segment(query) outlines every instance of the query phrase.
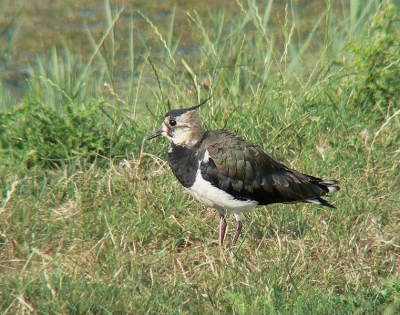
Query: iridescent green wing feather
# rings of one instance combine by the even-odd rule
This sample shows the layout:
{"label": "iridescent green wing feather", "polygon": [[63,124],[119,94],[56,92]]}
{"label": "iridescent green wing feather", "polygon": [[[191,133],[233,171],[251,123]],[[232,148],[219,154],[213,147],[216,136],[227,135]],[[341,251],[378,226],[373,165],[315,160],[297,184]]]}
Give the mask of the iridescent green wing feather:
{"label": "iridescent green wing feather", "polygon": [[317,198],[327,193],[328,189],[322,185],[318,184],[319,179],[291,170],[284,165],[274,160],[264,152],[261,148],[246,141],[225,130],[217,130],[215,131],[210,131],[202,145],[204,153],[206,147],[208,152],[200,166],[202,175],[204,179],[209,181],[215,186],[227,192],[237,198],[257,200],[261,204],[267,204],[281,202],[290,202],[303,201],[312,198]]}

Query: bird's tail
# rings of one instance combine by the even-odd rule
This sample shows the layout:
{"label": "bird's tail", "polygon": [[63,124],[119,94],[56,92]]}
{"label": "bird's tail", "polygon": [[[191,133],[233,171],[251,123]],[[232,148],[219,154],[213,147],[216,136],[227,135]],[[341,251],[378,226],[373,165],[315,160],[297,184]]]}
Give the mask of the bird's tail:
{"label": "bird's tail", "polygon": [[[342,188],[338,185],[340,181],[332,180],[318,180],[317,185],[321,186],[327,190],[326,193],[333,193],[341,189]],[[316,197],[318,198],[307,199],[306,202],[314,203],[332,208],[336,208],[336,207],[332,205],[321,197]]]}

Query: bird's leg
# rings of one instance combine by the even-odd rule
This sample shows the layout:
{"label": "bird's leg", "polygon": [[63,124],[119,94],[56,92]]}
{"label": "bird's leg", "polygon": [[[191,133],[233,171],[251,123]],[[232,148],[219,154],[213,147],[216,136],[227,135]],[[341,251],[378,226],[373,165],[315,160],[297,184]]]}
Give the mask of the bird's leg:
{"label": "bird's leg", "polygon": [[242,229],[242,225],[243,226],[241,219],[240,221],[237,221],[237,224],[235,233],[232,244],[233,244],[234,247],[236,244]]}
{"label": "bird's leg", "polygon": [[219,230],[220,246],[224,245],[223,244],[223,242],[225,237],[227,225],[225,218],[225,216],[220,214],[220,232]]}

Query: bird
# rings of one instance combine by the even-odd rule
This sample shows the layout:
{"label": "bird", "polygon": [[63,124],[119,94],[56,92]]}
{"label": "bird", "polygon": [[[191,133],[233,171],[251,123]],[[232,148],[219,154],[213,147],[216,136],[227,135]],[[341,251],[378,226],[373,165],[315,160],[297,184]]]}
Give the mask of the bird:
{"label": "bird", "polygon": [[232,245],[236,245],[243,226],[243,212],[250,212],[258,207],[281,203],[313,203],[332,208],[337,208],[321,198],[329,193],[333,193],[341,189],[338,180],[326,180],[296,171],[273,159],[258,145],[252,143],[224,129],[204,131],[198,110],[209,98],[199,104],[188,108],[171,110],[164,115],[160,129],[148,136],[147,141],[160,136],[165,137],[169,140],[170,146],[168,150],[168,163],[174,175],[191,196],[207,206],[218,210],[220,219],[219,230],[219,246],[223,245],[227,227],[226,216],[229,214],[234,216],[237,222]]}

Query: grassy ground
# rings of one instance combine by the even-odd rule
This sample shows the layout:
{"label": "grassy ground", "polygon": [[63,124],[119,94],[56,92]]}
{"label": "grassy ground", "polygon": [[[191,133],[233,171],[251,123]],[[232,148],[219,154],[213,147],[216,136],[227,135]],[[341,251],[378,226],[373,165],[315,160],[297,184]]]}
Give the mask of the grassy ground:
{"label": "grassy ground", "polygon": [[[46,54],[32,70],[29,92],[22,102],[16,102],[1,88],[2,106],[0,113],[0,272],[0,310],[5,314],[305,314],[397,314],[400,310],[400,88],[400,14],[387,0],[379,8],[374,0],[339,12],[337,7],[329,6],[306,35],[295,8],[288,7],[274,38],[268,28],[273,9],[238,3],[238,13],[234,16],[220,10],[202,18],[192,11],[187,16],[192,36],[198,43],[196,54],[186,56],[178,52],[183,39],[176,36],[176,24],[161,30],[143,14],[142,18],[159,46],[135,46],[134,28],[126,37],[131,39],[129,76],[117,77],[118,43],[114,31],[120,11],[105,10],[111,24],[103,38],[94,41],[94,54],[86,60],[66,47]],[[309,205],[275,205],[260,209],[246,216],[243,233],[238,246],[216,247],[218,235],[218,214],[188,197],[165,164],[167,145],[164,141],[143,142],[145,137],[159,127],[162,116],[168,109],[193,105],[212,93],[213,100],[200,110],[206,128],[227,128],[261,145],[274,157],[303,172],[330,179],[341,179],[342,190],[329,199],[338,210]],[[228,233],[231,237],[235,221],[230,217]]]}

